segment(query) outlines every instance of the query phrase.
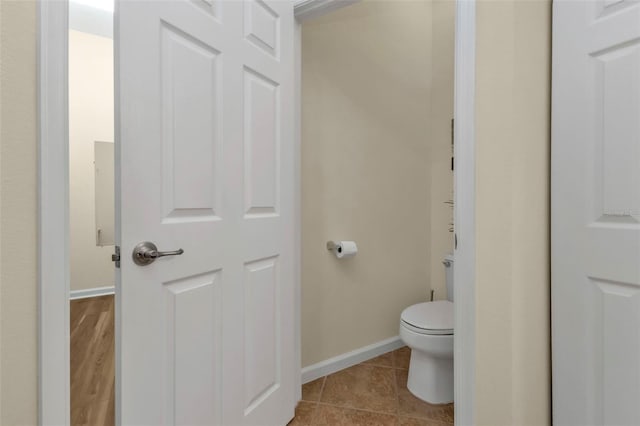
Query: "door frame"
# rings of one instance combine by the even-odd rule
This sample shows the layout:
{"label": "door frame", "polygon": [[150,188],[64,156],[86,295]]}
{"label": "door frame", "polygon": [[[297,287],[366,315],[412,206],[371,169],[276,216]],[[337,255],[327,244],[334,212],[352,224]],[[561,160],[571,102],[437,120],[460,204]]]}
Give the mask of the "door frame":
{"label": "door frame", "polygon": [[58,1],[38,0],[38,7],[38,180],[38,394],[38,416],[40,425],[70,425],[70,340],[69,293],[70,287],[69,258],[69,190],[68,125],[68,0]]}
{"label": "door frame", "polygon": [[476,0],[456,0],[455,34],[454,95],[454,229],[455,247],[454,254],[454,354],[454,397],[455,423],[462,425],[472,425],[476,423],[476,293],[476,214],[475,113],[476,43]]}
{"label": "door frame", "polygon": [[[456,0],[455,32],[454,125],[454,156],[455,160],[454,177],[454,226],[455,250],[454,275],[457,283],[454,287],[454,360],[454,406],[456,423],[462,425],[475,425],[476,363],[475,276],[475,86],[476,0]],[[297,190],[299,194],[300,189],[301,105],[301,24],[355,3],[360,0],[297,0],[295,8],[296,21],[296,105],[297,139]]]}
{"label": "door frame", "polygon": [[[69,225],[68,95],[68,0],[38,0],[38,232],[38,412],[40,425],[70,425],[70,410]],[[456,0],[455,67],[455,172],[454,217],[456,240],[454,272],[458,283],[455,287],[455,417],[458,424],[474,424],[475,416],[475,203],[475,0]],[[294,144],[296,163],[295,201],[294,222],[297,230],[301,229],[300,195],[301,89],[301,22],[351,4],[358,0],[296,0],[295,58],[296,136]],[[294,249],[296,287],[296,368],[300,372],[300,319],[300,231]],[[298,385],[298,400],[301,391]]]}

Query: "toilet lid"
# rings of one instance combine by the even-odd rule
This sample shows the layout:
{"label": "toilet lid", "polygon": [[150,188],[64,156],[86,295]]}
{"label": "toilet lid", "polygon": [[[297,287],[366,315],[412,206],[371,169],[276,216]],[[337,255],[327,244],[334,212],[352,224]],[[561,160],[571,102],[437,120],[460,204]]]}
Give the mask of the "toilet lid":
{"label": "toilet lid", "polygon": [[[409,307],[404,310],[401,315],[401,320],[417,328],[425,330],[438,330],[442,334],[453,334],[454,324],[454,318],[453,303],[447,300],[421,303]],[[442,333],[446,331],[451,333]]]}

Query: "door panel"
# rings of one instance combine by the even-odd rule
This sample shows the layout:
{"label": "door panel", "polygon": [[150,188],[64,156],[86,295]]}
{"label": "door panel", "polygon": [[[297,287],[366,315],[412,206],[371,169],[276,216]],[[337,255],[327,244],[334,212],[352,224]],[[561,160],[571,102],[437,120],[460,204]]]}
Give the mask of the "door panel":
{"label": "door panel", "polygon": [[264,399],[277,389],[281,382],[280,371],[281,356],[278,343],[280,339],[278,305],[279,281],[277,263],[278,257],[274,257],[250,262],[245,265],[245,316],[244,320],[245,354],[244,360],[245,382],[245,413],[249,413]]}
{"label": "door panel", "polygon": [[554,3],[552,168],[552,301],[553,409],[554,425],[612,424],[640,424],[640,332],[640,148],[640,3],[627,1],[603,1],[579,2],[562,0]]}
{"label": "door panel", "polygon": [[278,59],[280,44],[278,39],[280,28],[279,15],[264,2],[260,0],[247,0],[247,4],[244,10],[245,34],[245,38],[259,48]]}
{"label": "door panel", "polygon": [[213,419],[212,424],[222,424],[222,412],[221,401],[222,389],[221,354],[220,350],[223,346],[221,332],[221,321],[222,303],[220,286],[221,276],[220,270],[166,283],[164,283],[167,327],[167,358],[166,375],[169,381],[166,388],[174,390],[168,393],[168,401],[163,405],[167,408],[166,418],[170,423],[186,425],[202,424],[204,419]]}
{"label": "door panel", "polygon": [[279,106],[278,85],[274,82],[249,69],[244,68],[244,121],[245,125],[244,136],[245,162],[244,166],[245,198],[245,218],[255,218],[266,215],[277,215],[277,204],[279,187],[278,164],[279,155],[278,136],[278,114]]}
{"label": "door panel", "polygon": [[222,179],[221,172],[221,124],[220,61],[220,53],[210,46],[164,23],[161,27],[162,86],[163,128],[163,198],[168,218],[211,220],[216,217],[216,207],[219,203],[218,196]]}
{"label": "door panel", "polygon": [[[294,169],[293,146],[293,6],[291,2],[178,0],[170,1],[121,1],[117,6],[116,55],[119,179],[120,195],[117,218],[122,256],[118,289],[119,417],[122,424],[282,425],[292,418],[295,405],[294,337],[293,190]],[[184,249],[183,255],[163,257],[146,266],[137,266],[131,259],[132,248],[141,241],[153,241],[160,250]]]}

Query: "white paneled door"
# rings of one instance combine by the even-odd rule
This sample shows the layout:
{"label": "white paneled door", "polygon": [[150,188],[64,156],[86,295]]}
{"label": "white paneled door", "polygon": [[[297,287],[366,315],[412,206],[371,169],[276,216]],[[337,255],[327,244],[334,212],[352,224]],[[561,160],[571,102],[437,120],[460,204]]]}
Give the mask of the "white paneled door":
{"label": "white paneled door", "polygon": [[552,228],[552,315],[553,417],[554,425],[640,425],[640,3],[626,0],[554,1],[553,20]]}
{"label": "white paneled door", "polygon": [[[122,425],[284,425],[293,417],[296,379],[294,307],[293,220],[294,161],[293,70],[293,3],[288,1],[152,0],[138,1],[120,0],[116,9],[116,101],[119,204],[116,211],[121,250],[118,296],[118,419]],[[182,249],[183,253],[158,258],[152,248],[141,252],[137,265],[132,254],[136,244],[147,241],[156,244],[158,252]]]}

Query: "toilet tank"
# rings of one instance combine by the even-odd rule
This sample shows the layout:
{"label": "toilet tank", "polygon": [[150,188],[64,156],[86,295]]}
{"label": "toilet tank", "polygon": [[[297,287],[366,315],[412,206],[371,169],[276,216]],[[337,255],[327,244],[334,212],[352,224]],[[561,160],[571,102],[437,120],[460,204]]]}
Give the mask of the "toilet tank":
{"label": "toilet tank", "polygon": [[447,294],[447,299],[453,302],[454,296],[454,291],[453,287],[454,283],[454,273],[453,266],[454,258],[453,253],[448,253],[444,258],[443,263],[445,267],[445,274]]}

